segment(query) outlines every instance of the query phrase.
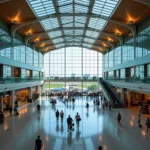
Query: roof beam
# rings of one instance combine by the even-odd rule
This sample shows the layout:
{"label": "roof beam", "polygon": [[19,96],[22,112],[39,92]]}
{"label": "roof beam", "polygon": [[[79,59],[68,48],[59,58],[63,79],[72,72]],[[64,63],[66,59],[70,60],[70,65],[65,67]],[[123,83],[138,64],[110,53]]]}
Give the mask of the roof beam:
{"label": "roof beam", "polygon": [[96,51],[100,53],[104,54],[104,52],[97,49],[92,49],[88,47],[84,46],[78,46],[74,45],[68,46],[69,45],[65,45],[58,48],[54,49],[52,49],[48,51],[43,52],[43,54],[47,54],[45,53],[49,52],[63,48],[72,47],[77,47],[82,48],[80,47],[85,48],[95,51]]}
{"label": "roof beam", "polygon": [[119,20],[111,19],[105,16],[101,15],[94,14],[90,13],[86,14],[88,13],[61,13],[59,14],[55,14],[43,16],[37,19],[27,21],[22,23],[18,25],[12,25],[11,29],[11,33],[14,38],[14,36],[15,32],[19,29],[28,25],[39,22],[46,19],[53,18],[57,18],[58,16],[61,17],[74,16],[87,17],[98,18],[106,20],[109,22],[111,22],[117,24],[118,24],[127,28],[130,29],[134,37],[136,34],[136,29],[135,31],[136,26],[135,25],[131,25],[126,22],[121,21]]}
{"label": "roof beam", "polygon": [[[92,44],[88,42],[84,42],[80,41],[82,42],[72,41],[68,41],[66,42],[60,42],[54,44],[56,45],[51,44],[53,45],[51,45],[46,46],[40,50],[43,50],[52,46],[56,46],[55,47],[60,44],[66,44],[75,43],[80,44],[81,47],[83,44],[90,44],[92,47]],[[96,46],[100,48],[108,50],[109,49],[105,47],[100,45],[93,45]]]}
{"label": "roof beam", "polygon": [[[86,27],[87,29],[91,16],[92,15],[88,15],[86,19],[85,28],[83,34],[84,37],[86,33]],[[91,0],[90,3],[89,7],[87,8],[89,8],[88,13],[88,14],[92,14],[92,10],[95,2],[95,0]],[[83,38],[82,40],[84,40]]]}
{"label": "roof beam", "polygon": [[144,4],[150,7],[150,0],[132,0],[143,4]]}
{"label": "roof beam", "polygon": [[64,32],[62,26],[61,17],[59,16],[59,12],[57,4],[58,6],[58,4],[56,0],[52,0],[54,8],[55,8],[57,18],[59,25],[60,26],[62,35],[64,35]]}
{"label": "roof beam", "polygon": [[[90,31],[94,31],[105,34],[105,35],[113,37],[116,39],[118,39],[121,44],[123,43],[122,37],[121,36],[117,36],[112,33],[104,32],[105,31],[95,29],[88,27],[89,28],[85,28]],[[54,28],[56,29],[45,30],[45,32],[43,32],[37,33],[31,36],[27,36],[25,39],[26,43],[27,46],[27,42],[33,38],[38,37],[36,36],[41,36],[41,35],[55,31],[61,30],[61,28]],[[76,28],[70,27],[65,27],[62,29],[67,30],[71,30],[75,29],[76,30],[81,30],[79,29],[84,30],[84,27],[74,27]]]}
{"label": "roof beam", "polygon": [[[68,38],[66,37],[71,38],[81,38],[79,37],[84,38],[88,38],[94,40],[96,40],[96,42],[102,42],[112,47],[113,48],[115,48],[115,44],[111,42],[109,42],[105,40],[96,39],[92,37],[87,36],[83,36],[77,35],[78,36],[71,35],[67,35],[65,36],[60,36],[53,38],[49,39],[51,40],[46,40],[40,41],[40,42],[35,44],[34,47],[34,48],[40,44],[45,43],[43,42],[48,42],[48,41],[57,39],[62,38]],[[84,42],[84,41],[83,40],[83,42]],[[55,45],[55,44],[54,43],[54,45]],[[94,47],[94,44],[93,45]]]}

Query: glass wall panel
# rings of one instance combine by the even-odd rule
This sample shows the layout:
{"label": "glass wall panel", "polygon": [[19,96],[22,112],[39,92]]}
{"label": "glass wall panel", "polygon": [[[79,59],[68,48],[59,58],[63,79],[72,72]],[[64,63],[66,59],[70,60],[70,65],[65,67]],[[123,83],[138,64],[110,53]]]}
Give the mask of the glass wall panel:
{"label": "glass wall panel", "polygon": [[11,68],[12,70],[11,66],[4,65],[3,68],[3,77],[6,78],[7,77],[11,77],[12,76],[12,72]]}
{"label": "glass wall panel", "polygon": [[26,63],[32,65],[33,65],[33,50],[31,48],[27,47],[26,50]]}
{"label": "glass wall panel", "polygon": [[26,78],[27,77],[27,73],[26,69],[21,69],[21,76],[22,78]]}
{"label": "glass wall panel", "polygon": [[125,69],[121,69],[120,72],[120,78],[125,78]]}
{"label": "glass wall panel", "polygon": [[135,77],[139,79],[144,79],[144,65],[139,65],[141,66],[136,66],[135,71]]}
{"label": "glass wall panel", "polygon": [[38,68],[38,64],[39,58],[38,60],[39,57],[38,52],[34,50],[33,54],[34,52],[34,66],[37,66]]}
{"label": "glass wall panel", "polygon": [[121,62],[121,46],[120,46],[114,49],[115,60],[114,58],[115,65],[122,63]]}
{"label": "glass wall panel", "polygon": [[113,49],[110,53],[109,51],[108,57],[109,55],[109,67],[112,67],[114,65],[113,62]]}

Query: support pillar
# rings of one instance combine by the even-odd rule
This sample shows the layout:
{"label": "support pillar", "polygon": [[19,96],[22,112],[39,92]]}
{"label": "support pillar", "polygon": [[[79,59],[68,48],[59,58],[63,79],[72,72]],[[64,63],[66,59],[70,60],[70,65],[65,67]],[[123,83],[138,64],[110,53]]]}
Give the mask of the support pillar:
{"label": "support pillar", "polygon": [[32,98],[32,87],[29,88],[30,97]]}
{"label": "support pillar", "polygon": [[127,95],[128,103],[128,107],[130,107],[131,103],[131,94],[129,90],[127,90]]}
{"label": "support pillar", "polygon": [[15,90],[12,90],[11,92],[12,102],[11,100],[12,109],[14,110],[15,97]]}
{"label": "support pillar", "polygon": [[3,113],[3,107],[4,103],[3,100],[3,96],[1,96],[1,109],[0,109]]}
{"label": "support pillar", "polygon": [[121,88],[121,98],[124,104],[124,90],[125,89]]}

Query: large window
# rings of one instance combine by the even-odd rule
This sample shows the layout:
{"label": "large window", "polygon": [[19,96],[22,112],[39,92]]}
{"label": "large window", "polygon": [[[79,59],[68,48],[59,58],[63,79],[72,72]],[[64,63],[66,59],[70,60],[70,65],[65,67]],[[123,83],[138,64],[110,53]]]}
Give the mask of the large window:
{"label": "large window", "polygon": [[4,65],[3,68],[3,76],[4,78],[9,77],[11,77],[12,71],[11,70],[11,66],[8,66]]}
{"label": "large window", "polygon": [[136,66],[135,71],[136,78],[143,79],[144,79],[144,65],[139,65],[141,66]]}
{"label": "large window", "polygon": [[50,78],[61,77],[67,77],[71,78],[71,77],[75,78],[80,77],[78,78],[84,77],[91,78],[99,76],[102,76],[102,54],[99,53],[95,51],[86,49],[84,48],[71,47],[65,49],[65,48],[58,50],[53,51],[46,54],[45,54],[44,58],[44,62],[45,76]]}

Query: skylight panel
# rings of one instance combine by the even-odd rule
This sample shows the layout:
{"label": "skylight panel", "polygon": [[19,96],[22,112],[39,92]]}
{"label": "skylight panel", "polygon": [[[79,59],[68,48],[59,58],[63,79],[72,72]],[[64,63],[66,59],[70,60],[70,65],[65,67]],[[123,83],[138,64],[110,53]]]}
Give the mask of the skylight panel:
{"label": "skylight panel", "polygon": [[94,41],[96,40],[88,38],[84,38],[84,41],[87,42],[92,43],[92,44],[96,42]]}
{"label": "skylight panel", "polygon": [[46,19],[42,21],[41,22],[41,23],[45,29],[46,30],[57,28],[59,27],[58,21],[57,18],[49,18],[51,19]]}
{"label": "skylight panel", "polygon": [[91,48],[93,46],[91,44],[83,43],[82,45],[85,47]]}
{"label": "skylight panel", "polygon": [[109,17],[110,17],[115,9],[119,3],[119,0],[103,0],[99,1],[101,0],[96,0],[94,4],[94,6],[92,12],[93,13],[106,16]]}
{"label": "skylight panel", "polygon": [[59,8],[60,13],[73,13],[73,5],[72,4],[70,5],[63,6]]}
{"label": "skylight panel", "polygon": [[76,22],[75,23],[75,27],[84,27],[86,25],[81,23]]}
{"label": "skylight panel", "polygon": [[85,24],[86,22],[86,17],[84,17],[76,16],[75,18],[75,22],[81,23]]}
{"label": "skylight panel", "polygon": [[67,16],[65,17],[61,17],[62,24],[70,23],[73,22],[73,17],[71,16]]}
{"label": "skylight panel", "polygon": [[28,0],[28,2],[31,7],[35,13],[37,17],[45,16],[48,15],[56,13],[55,12],[54,5],[53,7],[53,2],[50,0]]}
{"label": "skylight panel", "polygon": [[54,44],[61,42],[65,41],[64,40],[63,38],[58,38],[53,40],[52,40]]}
{"label": "skylight panel", "polygon": [[89,12],[88,11],[88,7],[81,5],[83,6],[79,5],[76,4],[75,7],[75,12],[78,13],[82,13],[80,12],[85,13]]}
{"label": "skylight panel", "polygon": [[58,1],[58,6],[67,5],[73,3],[73,0],[58,0],[57,3]]}
{"label": "skylight panel", "polygon": [[3,42],[11,43],[11,38],[8,36],[2,36],[1,38],[0,36],[0,40],[5,41]]}
{"label": "skylight panel", "polygon": [[83,5],[88,7],[90,3],[91,0],[75,0],[75,3],[78,4]]}
{"label": "skylight panel", "polygon": [[90,18],[90,20],[88,26],[89,27],[102,30],[106,24],[108,22],[106,20],[100,19]]}
{"label": "skylight panel", "polygon": [[83,30],[74,30],[74,35],[82,35],[83,34]]}
{"label": "skylight panel", "polygon": [[61,26],[66,27],[73,27],[73,22],[71,23],[64,24]]}
{"label": "skylight panel", "polygon": [[99,33],[95,31],[91,31],[87,30],[86,32],[86,36],[93,37],[94,38],[98,38],[99,34]]}
{"label": "skylight panel", "polygon": [[64,34],[67,35],[73,35],[73,30],[64,30]]}
{"label": "skylight panel", "polygon": [[0,35],[8,35],[8,33],[1,29],[0,30]]}
{"label": "skylight panel", "polygon": [[49,38],[53,38],[57,37],[62,36],[62,35],[61,31],[53,31],[47,34],[51,37]]}
{"label": "skylight panel", "polygon": [[56,48],[60,48],[65,46],[65,44],[63,43],[59,44],[58,45],[57,43]]}

